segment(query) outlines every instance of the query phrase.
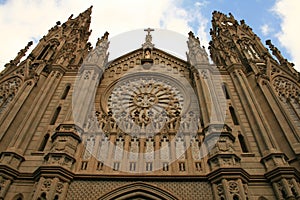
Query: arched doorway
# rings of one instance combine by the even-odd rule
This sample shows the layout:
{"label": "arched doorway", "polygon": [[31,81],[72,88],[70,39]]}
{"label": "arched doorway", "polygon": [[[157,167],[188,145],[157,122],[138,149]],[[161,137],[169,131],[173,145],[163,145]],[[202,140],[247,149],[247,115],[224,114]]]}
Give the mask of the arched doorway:
{"label": "arched doorway", "polygon": [[151,200],[179,200],[175,196],[168,192],[152,185],[143,183],[135,183],[127,185],[126,185],[116,189],[106,194],[99,198],[99,200]]}

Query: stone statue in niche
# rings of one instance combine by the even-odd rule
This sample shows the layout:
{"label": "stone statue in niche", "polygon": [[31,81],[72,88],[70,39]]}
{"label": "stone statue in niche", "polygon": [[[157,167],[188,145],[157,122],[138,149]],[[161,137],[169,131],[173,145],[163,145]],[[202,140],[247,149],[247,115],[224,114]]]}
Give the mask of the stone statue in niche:
{"label": "stone statue in niche", "polygon": [[147,49],[145,52],[145,59],[150,59],[151,58],[151,54],[150,50]]}

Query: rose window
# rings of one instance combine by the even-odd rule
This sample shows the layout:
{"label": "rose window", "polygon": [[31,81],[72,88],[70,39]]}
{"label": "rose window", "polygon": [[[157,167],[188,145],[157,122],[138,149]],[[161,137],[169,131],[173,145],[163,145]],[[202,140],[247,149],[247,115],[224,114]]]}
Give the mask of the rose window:
{"label": "rose window", "polygon": [[174,85],[169,82],[165,80],[161,80],[156,77],[142,77],[123,81],[121,81],[116,85],[108,99],[108,107],[111,112],[118,123],[132,123],[141,127],[145,127],[149,125],[161,121],[163,124],[171,120],[171,119],[180,115],[182,111],[183,105],[183,97],[181,93]]}

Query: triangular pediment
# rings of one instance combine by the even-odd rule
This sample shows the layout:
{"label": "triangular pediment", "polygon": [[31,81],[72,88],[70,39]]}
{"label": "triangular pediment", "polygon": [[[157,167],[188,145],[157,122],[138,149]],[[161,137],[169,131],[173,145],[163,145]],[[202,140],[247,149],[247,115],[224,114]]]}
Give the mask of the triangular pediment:
{"label": "triangular pediment", "polygon": [[126,73],[129,69],[145,64],[144,62],[149,63],[152,65],[161,65],[162,67],[166,67],[169,70],[176,71],[180,73],[186,74],[189,70],[190,66],[188,62],[181,59],[164,51],[157,48],[153,48],[149,57],[145,57],[145,53],[143,49],[141,48],[140,48],[123,55],[109,62],[107,68],[106,66],[106,71],[114,72],[118,74],[123,74],[123,72]]}

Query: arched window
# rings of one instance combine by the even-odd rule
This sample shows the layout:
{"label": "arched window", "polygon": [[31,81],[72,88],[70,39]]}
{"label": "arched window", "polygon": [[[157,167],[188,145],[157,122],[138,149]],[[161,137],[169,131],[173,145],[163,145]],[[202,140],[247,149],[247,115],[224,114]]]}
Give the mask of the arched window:
{"label": "arched window", "polygon": [[244,136],[242,134],[238,134],[238,139],[243,153],[248,153],[249,151],[246,144]]}
{"label": "arched window", "polygon": [[44,58],[45,54],[49,48],[49,44],[47,45],[46,45],[40,54],[37,58],[37,60],[40,60]]}
{"label": "arched window", "polygon": [[70,88],[70,84],[66,84],[68,85],[66,86],[64,91],[61,97],[61,99],[66,99],[67,96],[69,92]]}
{"label": "arched window", "polygon": [[54,114],[50,123],[50,125],[54,125],[58,117],[61,110],[61,106],[57,107],[57,108]]}
{"label": "arched window", "polygon": [[45,148],[47,143],[50,136],[50,135],[48,132],[44,137],[42,142],[38,150],[39,151],[44,151]]}
{"label": "arched window", "polygon": [[227,87],[225,83],[223,83],[222,86],[223,91],[226,99],[230,99],[230,96],[228,92]]}
{"label": "arched window", "polygon": [[231,105],[229,108],[230,112],[234,125],[239,125],[239,123],[234,109]]}

